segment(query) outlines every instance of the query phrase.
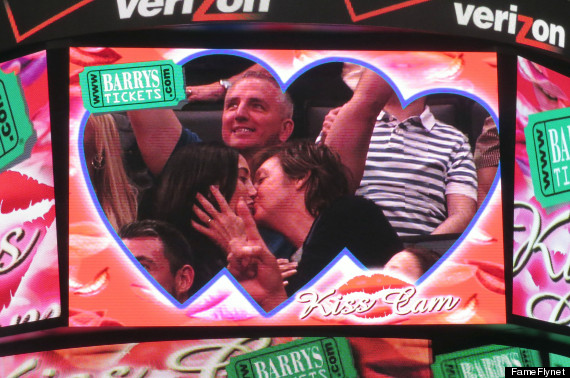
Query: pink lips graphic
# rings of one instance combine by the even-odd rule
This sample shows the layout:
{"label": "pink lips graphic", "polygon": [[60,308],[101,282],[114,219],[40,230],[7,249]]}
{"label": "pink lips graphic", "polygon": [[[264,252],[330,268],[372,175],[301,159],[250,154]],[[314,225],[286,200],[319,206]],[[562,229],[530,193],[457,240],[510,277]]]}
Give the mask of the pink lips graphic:
{"label": "pink lips graphic", "polygon": [[[7,307],[19,286],[23,276],[27,272],[40,243],[46,233],[47,229],[53,222],[55,218],[55,205],[52,203],[48,210],[44,213],[35,214],[14,227],[0,230],[0,238],[9,244],[12,252],[4,251],[0,257],[0,276],[2,280],[2,289],[0,293],[0,309]],[[9,216],[28,209],[45,200],[54,201],[53,187],[40,183],[34,179],[14,171],[5,171],[0,174],[0,191],[1,195],[0,210],[0,216]],[[21,254],[17,255],[18,250]]]}

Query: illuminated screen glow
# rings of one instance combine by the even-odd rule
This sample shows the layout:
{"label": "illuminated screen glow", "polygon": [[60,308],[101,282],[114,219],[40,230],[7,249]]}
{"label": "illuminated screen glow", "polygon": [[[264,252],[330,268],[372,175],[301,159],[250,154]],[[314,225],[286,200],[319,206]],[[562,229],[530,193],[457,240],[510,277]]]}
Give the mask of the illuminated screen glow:
{"label": "illuminated screen glow", "polygon": [[[518,64],[516,136],[515,159],[514,211],[513,304],[513,314],[567,326],[570,321],[570,309],[568,305],[568,289],[569,279],[567,275],[570,259],[568,258],[570,210],[568,199],[570,183],[564,176],[568,162],[568,134],[558,134],[556,128],[549,131],[546,138],[550,149],[554,153],[548,157],[553,181],[559,179],[561,196],[566,194],[566,201],[556,205],[548,206],[538,200],[536,194],[539,190],[532,178],[533,165],[529,163],[528,141],[525,135],[525,128],[529,127],[529,119],[536,116],[549,118],[549,115],[567,113],[570,106],[570,78],[519,56]],[[567,126],[560,131],[568,133]],[[555,172],[558,165],[561,175]],[[567,189],[565,194],[563,188],[565,184]]]}
{"label": "illuminated screen glow", "polygon": [[[166,284],[161,284],[141,259],[137,260],[117,235],[117,222],[109,219],[89,174],[105,168],[88,153],[86,123],[92,116],[82,105],[86,90],[79,86],[78,75],[87,67],[170,60],[185,67],[186,83],[197,96],[196,85],[211,84],[211,88],[224,89],[219,82],[256,63],[271,74],[283,90],[289,89],[295,105],[295,130],[292,138],[317,136],[321,127],[311,128],[311,112],[340,106],[351,97],[351,89],[359,81],[358,66],[363,66],[377,73],[391,85],[400,102],[405,105],[426,97],[431,108],[449,116],[448,123],[467,113],[467,125],[457,125],[476,140],[486,118],[489,124],[498,122],[498,106],[496,57],[495,53],[443,52],[311,51],[301,50],[210,50],[123,48],[71,48],[70,53],[70,191],[69,232],[70,326],[97,326],[114,325],[137,326],[189,325],[267,325],[394,324],[493,324],[505,322],[504,275],[500,175],[493,173],[488,181],[489,191],[463,233],[440,238],[403,237],[406,247],[411,243],[433,249],[442,257],[412,278],[400,269],[367,269],[348,249],[344,250],[294,295],[269,309],[252,298],[247,290],[224,268],[208,282],[192,289],[196,293],[180,302]],[[175,112],[184,126],[196,132],[206,141],[221,140],[220,134],[204,126],[207,121],[191,118],[195,115],[222,117],[222,99],[217,104],[211,101],[187,105]],[[114,115],[118,128],[130,128],[125,116]],[[230,59],[236,67],[224,67],[224,59]],[[164,123],[157,122],[155,127],[160,129]]]}
{"label": "illuminated screen glow", "polygon": [[[226,368],[231,358],[276,346],[286,347],[288,343],[304,340],[296,337],[282,337],[278,338],[252,338],[166,341],[90,346],[68,349],[62,349],[4,357],[0,357],[0,373],[4,376],[11,376],[17,373],[21,376],[32,376],[54,374],[69,376],[89,375],[96,376],[123,374],[135,374],[135,376],[166,377],[196,376],[219,377],[227,377]],[[430,341],[420,339],[371,338],[347,338],[353,356],[346,356],[358,371],[364,376],[429,376],[432,355]],[[296,368],[311,373],[328,368],[321,351],[313,349],[311,354],[304,353],[307,357],[293,365],[289,360],[284,360],[283,368],[292,371]],[[376,353],[380,349],[384,353]],[[345,358],[342,363],[348,363]],[[270,368],[268,363],[266,369]]]}
{"label": "illuminated screen glow", "polygon": [[[47,72],[46,53],[43,51],[0,63],[0,77],[2,93],[0,116],[2,135],[2,159],[9,149],[18,150],[16,144],[10,145],[8,141],[15,137],[20,145],[22,130],[28,123],[26,119],[11,123],[17,113],[23,114],[31,123],[33,130],[20,156],[0,168],[0,287],[0,327],[7,327],[59,317],[61,313],[57,241],[55,215],[54,185]],[[5,95],[12,77],[19,87]],[[13,125],[19,134],[6,135]],[[20,98],[20,91],[23,96],[23,103],[18,104],[16,99]]]}

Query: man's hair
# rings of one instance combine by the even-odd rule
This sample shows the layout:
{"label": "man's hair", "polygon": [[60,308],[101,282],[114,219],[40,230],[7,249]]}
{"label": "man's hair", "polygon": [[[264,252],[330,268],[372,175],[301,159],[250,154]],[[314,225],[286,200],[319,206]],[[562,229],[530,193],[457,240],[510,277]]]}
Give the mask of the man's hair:
{"label": "man's hair", "polygon": [[160,240],[164,247],[164,254],[169,263],[170,270],[173,275],[186,264],[194,267],[194,253],[190,246],[182,234],[175,228],[171,225],[165,222],[154,220],[143,220],[128,224],[122,227],[119,233],[120,239],[131,239],[143,237],[155,237]]}
{"label": "man's hair", "polygon": [[290,179],[302,179],[306,177],[304,185],[305,190],[305,206],[311,215],[316,216],[340,197],[350,194],[349,185],[347,177],[348,171],[341,162],[339,156],[323,144],[316,145],[313,141],[305,140],[298,140],[285,143],[283,145],[266,148],[255,155],[252,165],[253,173],[268,159],[275,156],[279,159],[281,167],[286,176]]}
{"label": "man's hair", "polygon": [[283,92],[278,82],[272,75],[267,72],[262,71],[248,70],[238,77],[232,84],[233,87],[242,81],[248,79],[256,79],[268,82],[277,90],[279,94],[278,98],[282,113],[283,119],[290,119],[293,117],[293,113],[294,107],[293,102],[290,96],[287,92]]}

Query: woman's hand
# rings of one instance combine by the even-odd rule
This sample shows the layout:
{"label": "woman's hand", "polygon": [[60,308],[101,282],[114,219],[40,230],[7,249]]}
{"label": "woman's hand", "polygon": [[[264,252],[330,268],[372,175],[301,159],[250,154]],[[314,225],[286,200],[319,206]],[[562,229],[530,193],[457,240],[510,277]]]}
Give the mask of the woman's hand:
{"label": "woman's hand", "polygon": [[243,223],[246,236],[245,240],[241,239],[234,239],[230,244],[230,252],[228,256],[228,269],[231,273],[252,297],[265,311],[269,311],[287,299],[280,269],[277,260],[269,250],[261,238],[256,225],[244,201],[241,198],[238,203],[238,215],[243,219]]}
{"label": "woman's hand", "polygon": [[238,215],[234,213],[217,187],[211,187],[211,192],[219,206],[219,211],[203,196],[198,193],[197,198],[204,210],[194,205],[194,211],[198,217],[205,225],[192,220],[192,226],[197,230],[207,236],[225,250],[228,256],[228,269],[249,294],[255,299],[264,310],[269,311],[284,301],[287,297],[284,288],[282,274],[276,259],[268,249],[260,235],[254,220],[244,200],[240,199],[237,206]]}
{"label": "woman's hand", "polygon": [[188,102],[197,102],[201,101],[208,102],[213,102],[221,100],[225,97],[226,92],[226,88],[222,86],[220,82],[215,82],[210,84],[197,86],[186,86],[186,94]]}
{"label": "woman's hand", "polygon": [[287,259],[277,259],[277,261],[281,274],[281,276],[283,280],[283,284],[286,285],[288,284],[287,278],[292,276],[297,273],[296,267],[297,269],[298,263],[296,262],[292,262]]}
{"label": "woman's hand", "polygon": [[234,213],[217,187],[213,186],[210,189],[219,207],[219,212],[202,194],[198,193],[196,199],[202,205],[203,210],[198,206],[194,204],[193,211],[200,220],[202,224],[193,220],[192,225],[195,229],[208,237],[219,246],[228,254],[230,249],[230,242],[235,239],[239,239],[246,240],[246,235],[243,220]]}
{"label": "woman's hand", "polygon": [[324,119],[322,127],[320,134],[320,143],[324,143],[329,132],[332,127],[339,112],[341,108],[342,107],[336,107],[338,108],[331,109],[327,114]]}

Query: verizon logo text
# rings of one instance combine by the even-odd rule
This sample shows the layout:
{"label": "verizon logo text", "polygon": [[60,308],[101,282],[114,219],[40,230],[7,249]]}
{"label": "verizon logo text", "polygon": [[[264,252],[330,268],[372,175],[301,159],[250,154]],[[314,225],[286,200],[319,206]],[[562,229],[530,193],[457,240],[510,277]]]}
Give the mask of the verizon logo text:
{"label": "verizon logo text", "polygon": [[[161,14],[167,16],[177,14],[192,14],[194,11],[194,0],[117,0],[118,11],[120,19],[128,19],[136,15],[144,17],[153,17]],[[204,0],[195,13],[220,12],[223,14],[234,13],[250,13],[254,12],[263,13],[268,13],[270,0]]]}
{"label": "verizon logo text", "polygon": [[491,29],[497,32],[501,32],[516,35],[516,42],[522,44],[551,51],[557,51],[565,47],[565,30],[563,26],[554,24],[517,13],[519,6],[511,4],[508,10],[493,9],[483,6],[478,6],[471,4],[465,5],[455,1],[454,7],[458,25],[468,26],[471,21],[476,28],[483,29]]}

